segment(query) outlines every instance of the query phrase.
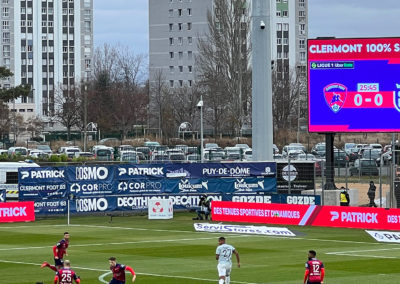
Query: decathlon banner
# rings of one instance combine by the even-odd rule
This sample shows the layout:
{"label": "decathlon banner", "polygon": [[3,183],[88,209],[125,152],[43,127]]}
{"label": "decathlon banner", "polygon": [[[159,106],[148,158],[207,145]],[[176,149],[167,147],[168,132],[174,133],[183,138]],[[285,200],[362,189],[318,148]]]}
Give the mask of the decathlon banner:
{"label": "decathlon banner", "polygon": [[400,232],[379,231],[372,231],[366,230],[367,233],[377,241],[380,242],[396,243],[400,243]]}
{"label": "decathlon banner", "polygon": [[367,207],[352,207],[304,205],[273,204],[257,203],[221,202],[216,201],[212,203],[212,219],[215,221],[226,221],[256,223],[262,223],[317,226],[371,229],[386,230],[395,230],[400,231],[400,209],[371,208]]}
{"label": "decathlon banner", "polygon": [[232,225],[224,224],[197,223],[196,223],[194,225],[195,231],[205,232],[226,233],[250,234],[262,235],[277,236],[284,236],[295,237],[296,235],[288,229],[286,228],[275,227],[257,226]]}
{"label": "decathlon banner", "polygon": [[5,203],[0,203],[0,223],[11,222],[20,222],[33,221],[35,220],[34,203],[35,202],[7,202]]}

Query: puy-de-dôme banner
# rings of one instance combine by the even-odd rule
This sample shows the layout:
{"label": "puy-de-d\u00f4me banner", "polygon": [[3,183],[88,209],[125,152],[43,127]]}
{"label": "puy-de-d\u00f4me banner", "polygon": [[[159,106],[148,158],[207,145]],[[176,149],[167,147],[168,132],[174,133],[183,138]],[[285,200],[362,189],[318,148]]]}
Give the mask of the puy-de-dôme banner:
{"label": "puy-de-d\u00f4me banner", "polygon": [[309,132],[400,132],[400,77],[400,38],[342,38],[340,39],[308,39],[308,80],[309,102]]}
{"label": "puy-de-d\u00f4me banner", "polygon": [[362,207],[323,206],[313,205],[300,205],[278,204],[242,203],[219,201],[214,201],[212,209],[212,221],[233,222],[255,223],[310,226],[337,227],[385,230],[400,230],[400,209],[393,209]]}
{"label": "puy-de-d\u00f4me banner", "polygon": [[[263,162],[261,163],[220,163],[198,164],[167,164],[96,166],[49,167],[35,168],[20,168],[19,173],[19,200],[34,200],[37,213],[65,213],[68,197],[70,201],[71,211],[84,212],[93,212],[100,211],[145,209],[150,198],[172,198],[175,208],[192,208],[196,207],[202,194],[212,195],[214,200],[232,200],[234,195],[236,199],[242,197],[257,202],[271,202],[267,195],[276,193],[276,162]],[[258,196],[253,198],[249,196]]]}

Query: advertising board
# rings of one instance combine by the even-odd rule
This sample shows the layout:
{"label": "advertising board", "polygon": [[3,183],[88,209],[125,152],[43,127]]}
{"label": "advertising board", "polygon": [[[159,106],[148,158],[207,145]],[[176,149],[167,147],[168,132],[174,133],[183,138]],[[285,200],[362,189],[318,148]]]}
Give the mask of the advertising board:
{"label": "advertising board", "polygon": [[35,220],[34,203],[35,202],[7,202],[5,203],[0,203],[0,223],[11,222],[20,222],[33,221]]}
{"label": "advertising board", "polygon": [[267,204],[263,203],[245,203],[218,201],[214,201],[212,209],[212,219],[215,221],[226,221],[239,222],[296,225],[306,225],[313,226],[334,227],[355,228],[383,230],[395,230],[400,231],[400,209],[391,209],[363,207],[320,206],[312,205]]}
{"label": "advertising board", "polygon": [[400,73],[400,38],[343,38],[341,39],[308,39],[308,80],[309,102],[309,132],[400,132],[400,78],[396,75]]}

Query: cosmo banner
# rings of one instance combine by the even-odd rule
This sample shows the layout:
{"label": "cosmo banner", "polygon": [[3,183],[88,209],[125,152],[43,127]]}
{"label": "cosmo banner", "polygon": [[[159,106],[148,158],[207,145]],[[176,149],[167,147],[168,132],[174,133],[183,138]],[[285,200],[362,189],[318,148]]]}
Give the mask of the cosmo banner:
{"label": "cosmo banner", "polygon": [[400,230],[400,209],[371,208],[367,207],[352,207],[304,205],[273,204],[257,203],[217,202],[213,202],[212,217],[214,221],[229,221],[238,222],[261,223],[296,225],[355,228],[387,230]]}
{"label": "cosmo banner", "polygon": [[367,233],[377,241],[380,242],[396,243],[400,243],[400,232],[379,231],[374,231],[366,230]]}
{"label": "cosmo banner", "polygon": [[9,222],[22,222],[33,221],[35,220],[34,203],[32,202],[8,202],[6,203],[0,203],[0,223]]}

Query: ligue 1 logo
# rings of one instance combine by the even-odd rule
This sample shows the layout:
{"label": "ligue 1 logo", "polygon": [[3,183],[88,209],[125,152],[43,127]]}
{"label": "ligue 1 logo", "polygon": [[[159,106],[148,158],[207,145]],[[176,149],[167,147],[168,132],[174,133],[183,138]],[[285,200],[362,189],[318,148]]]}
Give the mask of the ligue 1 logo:
{"label": "ligue 1 logo", "polygon": [[328,84],[324,89],[324,94],[326,102],[331,110],[335,113],[338,113],[342,108],[345,102],[347,95],[347,87],[339,83]]}

